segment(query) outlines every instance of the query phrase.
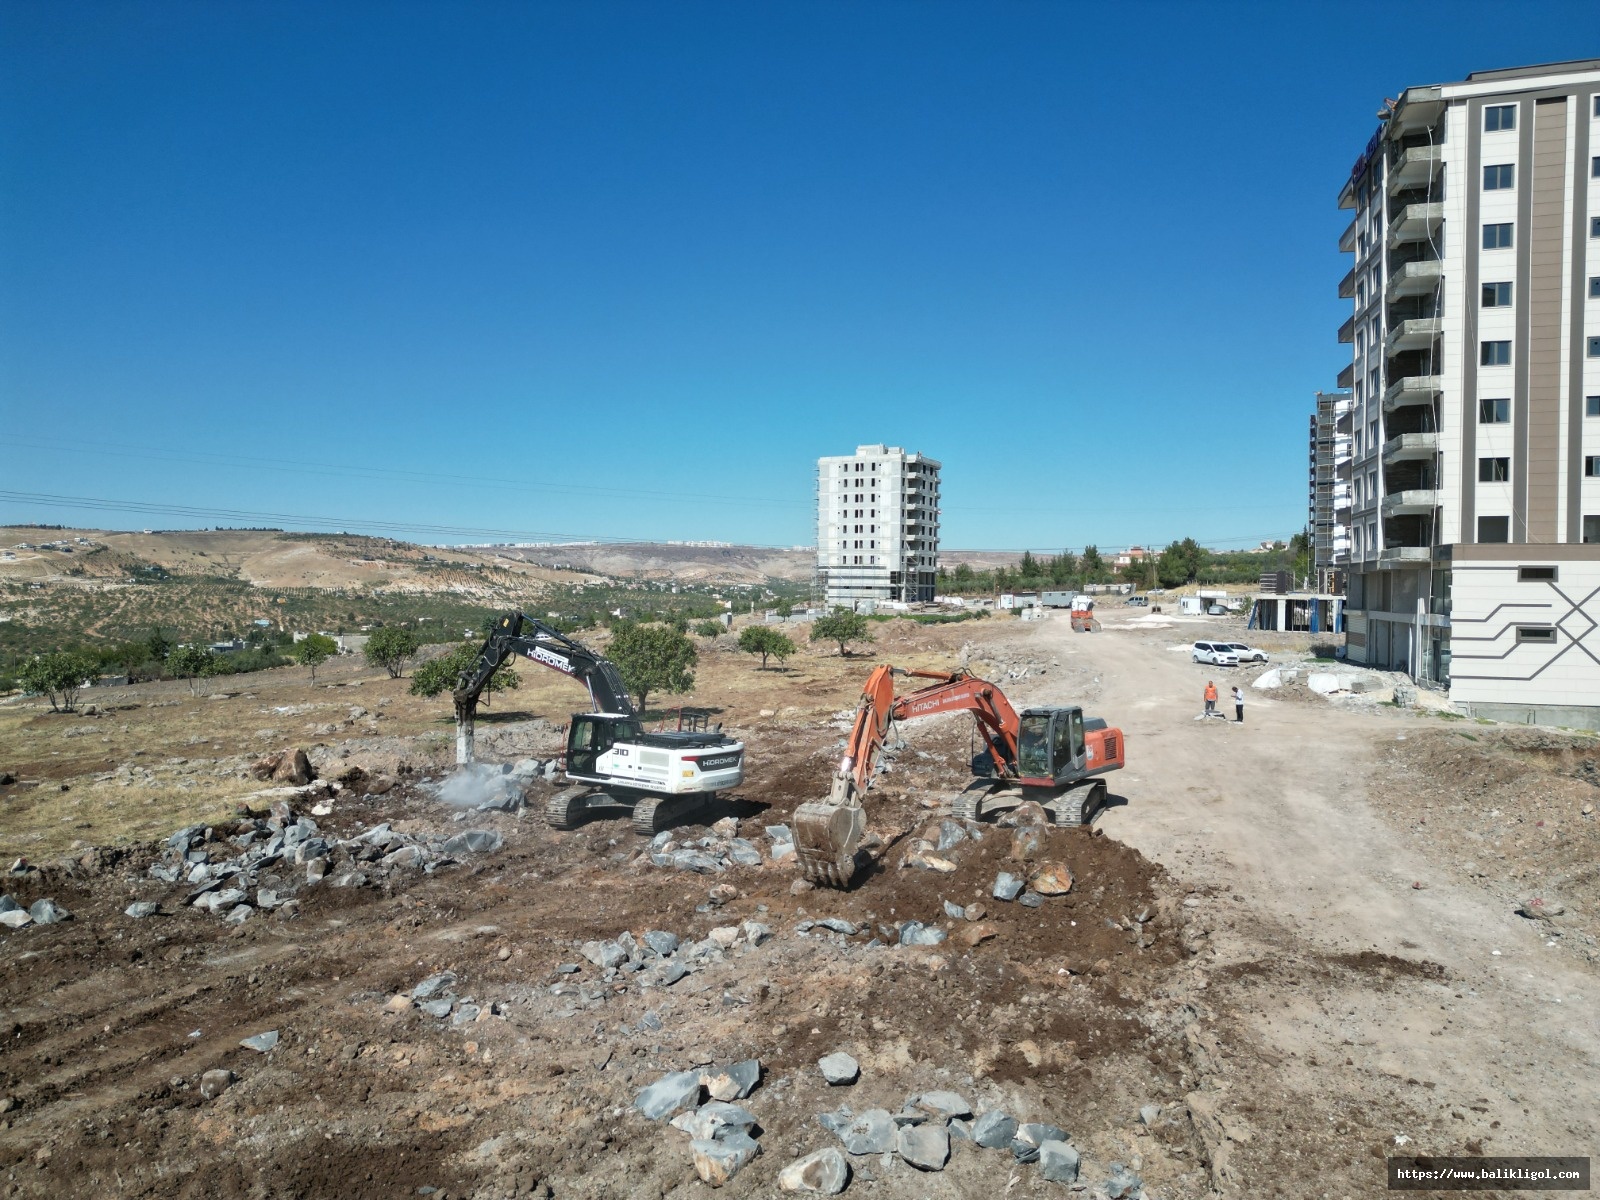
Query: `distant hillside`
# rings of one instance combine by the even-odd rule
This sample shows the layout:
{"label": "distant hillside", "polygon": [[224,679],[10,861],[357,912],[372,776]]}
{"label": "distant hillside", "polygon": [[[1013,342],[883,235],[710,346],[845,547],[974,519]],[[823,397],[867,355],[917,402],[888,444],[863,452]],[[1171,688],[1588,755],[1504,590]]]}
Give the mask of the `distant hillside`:
{"label": "distant hillside", "polygon": [[675,580],[679,582],[760,584],[770,579],[801,583],[811,580],[816,555],[811,551],[732,545],[725,546],[657,543],[567,545],[538,547],[504,546],[478,548],[482,552],[544,566],[564,566],[623,579]]}

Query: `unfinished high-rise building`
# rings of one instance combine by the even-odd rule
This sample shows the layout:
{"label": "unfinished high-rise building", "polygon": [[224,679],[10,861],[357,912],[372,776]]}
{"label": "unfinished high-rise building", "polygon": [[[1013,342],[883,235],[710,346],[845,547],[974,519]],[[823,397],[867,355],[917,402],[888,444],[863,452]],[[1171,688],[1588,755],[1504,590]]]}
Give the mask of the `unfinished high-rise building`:
{"label": "unfinished high-rise building", "polygon": [[1470,74],[1462,81],[1409,88],[1384,107],[1380,122],[1342,185],[1337,202],[1354,213],[1338,244],[1355,262],[1338,287],[1353,309],[1338,335],[1354,352],[1338,383],[1352,391],[1352,518],[1347,634],[1347,658],[1445,686],[1457,706],[1493,718],[1600,727],[1600,58]]}
{"label": "unfinished high-rise building", "polygon": [[826,605],[858,609],[867,601],[931,601],[935,598],[939,525],[939,461],[883,444],[858,446],[853,455],[823,457],[818,460],[817,574],[819,590]]}
{"label": "unfinished high-rise building", "polygon": [[1310,586],[1317,592],[1343,592],[1342,582],[1350,560],[1352,440],[1351,392],[1318,393],[1310,422],[1309,453],[1309,525],[1314,576]]}

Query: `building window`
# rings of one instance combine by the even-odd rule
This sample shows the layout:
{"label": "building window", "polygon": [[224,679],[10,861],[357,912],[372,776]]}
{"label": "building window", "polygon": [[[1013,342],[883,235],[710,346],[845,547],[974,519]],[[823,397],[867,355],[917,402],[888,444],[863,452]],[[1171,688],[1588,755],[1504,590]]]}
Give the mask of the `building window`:
{"label": "building window", "polygon": [[1600,238],[1600,216],[1595,216],[1591,218],[1591,238]]}
{"label": "building window", "polygon": [[1509,340],[1502,341],[1485,341],[1481,343],[1480,358],[1480,366],[1510,365],[1511,360],[1511,344]]}
{"label": "building window", "polygon": [[1479,461],[1479,482],[1509,482],[1509,457],[1481,457]]}
{"label": "building window", "polygon": [[1482,543],[1509,543],[1509,516],[1480,516],[1477,521],[1477,542]]}
{"label": "building window", "polygon": [[1513,188],[1514,170],[1513,164],[1499,164],[1483,166],[1483,190],[1501,190]]}
{"label": "building window", "polygon": [[1479,424],[1492,424],[1509,423],[1509,398],[1484,398],[1479,400]]}
{"label": "building window", "polygon": [[1508,281],[1482,284],[1482,308],[1509,307],[1512,302],[1512,284]]}
{"label": "building window", "polygon": [[1587,396],[1585,402],[1585,415],[1589,417],[1600,417],[1600,396]]}
{"label": "building window", "polygon": [[1497,223],[1483,225],[1482,242],[1482,248],[1488,250],[1511,247],[1513,243],[1512,231],[1513,227],[1511,223]]}
{"label": "building window", "polygon": [[1558,569],[1554,566],[1524,566],[1519,568],[1518,582],[1556,582],[1558,578]]}
{"label": "building window", "polygon": [[1600,178],[1600,155],[1591,159],[1591,178]]}
{"label": "building window", "polygon": [[1516,639],[1517,643],[1555,644],[1557,639],[1556,628],[1548,626],[1517,626],[1516,631]]}
{"label": "building window", "polygon": [[1588,357],[1593,358],[1600,358],[1600,336],[1591,336],[1587,338]]}
{"label": "building window", "polygon": [[1589,544],[1600,543],[1600,515],[1587,515],[1583,517],[1582,536],[1582,542]]}
{"label": "building window", "polygon": [[1600,456],[1586,456],[1584,461],[1585,465],[1584,473],[1586,477],[1593,478],[1600,478]]}
{"label": "building window", "polygon": [[1484,110],[1484,131],[1489,132],[1515,129],[1516,105],[1498,105],[1496,106],[1486,106]]}

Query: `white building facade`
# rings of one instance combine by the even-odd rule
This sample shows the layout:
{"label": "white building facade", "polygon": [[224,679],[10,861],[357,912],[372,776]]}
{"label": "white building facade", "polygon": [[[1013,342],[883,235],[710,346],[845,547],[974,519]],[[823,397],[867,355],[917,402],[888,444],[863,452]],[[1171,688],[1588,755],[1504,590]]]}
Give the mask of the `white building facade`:
{"label": "white building facade", "polygon": [[1409,88],[1391,108],[1340,192],[1339,205],[1356,213],[1339,244],[1356,262],[1339,287],[1355,308],[1338,337],[1352,346],[1352,362],[1338,381],[1351,390],[1350,548],[1347,657],[1447,687],[1457,706],[1487,717],[1600,728],[1600,59],[1476,73],[1461,82]]}
{"label": "white building facade", "polygon": [[891,601],[924,602],[935,599],[940,507],[939,461],[883,444],[859,446],[853,455],[823,457],[818,460],[818,498],[817,561],[818,585],[827,605],[858,609],[866,602]]}

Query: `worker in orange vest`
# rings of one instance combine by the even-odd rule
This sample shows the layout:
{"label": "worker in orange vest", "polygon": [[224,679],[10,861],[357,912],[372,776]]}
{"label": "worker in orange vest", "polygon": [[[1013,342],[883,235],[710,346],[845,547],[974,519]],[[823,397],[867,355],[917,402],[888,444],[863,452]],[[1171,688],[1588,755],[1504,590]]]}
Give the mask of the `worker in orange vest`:
{"label": "worker in orange vest", "polygon": [[1214,714],[1216,704],[1218,697],[1218,693],[1213,681],[1208,681],[1204,692],[1205,712],[1208,716]]}

